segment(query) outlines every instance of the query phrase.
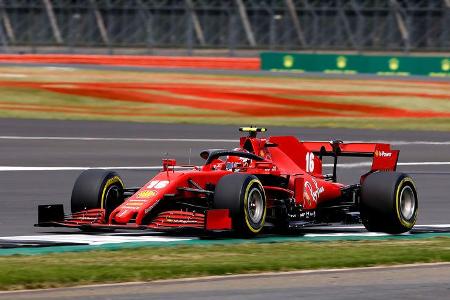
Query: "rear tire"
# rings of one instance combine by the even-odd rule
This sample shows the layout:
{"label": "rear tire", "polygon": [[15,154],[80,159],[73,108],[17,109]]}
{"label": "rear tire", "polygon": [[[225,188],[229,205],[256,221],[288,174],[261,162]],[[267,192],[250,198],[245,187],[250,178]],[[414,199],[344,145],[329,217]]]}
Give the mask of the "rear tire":
{"label": "rear tire", "polygon": [[214,208],[221,209],[229,209],[232,220],[233,226],[237,233],[243,236],[248,237],[254,236],[260,232],[264,226],[266,214],[266,199],[263,187],[258,178],[252,175],[244,174],[230,174],[221,178],[217,184],[215,189],[214,200]]}
{"label": "rear tire", "polygon": [[124,201],[123,193],[124,187],[123,183],[120,177],[116,172],[99,169],[89,169],[81,173],[74,184],[71,200],[71,209],[72,213],[90,209],[95,209],[100,208],[105,209],[105,219],[107,220],[111,212]]}
{"label": "rear tire", "polygon": [[417,219],[418,201],[416,189],[413,179],[407,174],[395,172],[378,172],[369,175],[362,184],[361,189],[361,198],[360,209],[362,222],[368,231],[384,232],[392,234],[397,234],[406,232],[412,229]]}

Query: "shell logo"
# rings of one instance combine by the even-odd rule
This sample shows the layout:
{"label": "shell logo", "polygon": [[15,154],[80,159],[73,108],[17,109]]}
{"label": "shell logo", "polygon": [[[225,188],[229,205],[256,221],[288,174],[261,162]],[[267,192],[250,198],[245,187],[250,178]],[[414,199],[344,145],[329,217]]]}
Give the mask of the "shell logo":
{"label": "shell logo", "polygon": [[336,64],[338,68],[342,69],[346,67],[347,65],[347,58],[343,56],[338,56],[336,60]]}
{"label": "shell logo", "polygon": [[150,198],[156,195],[157,193],[156,191],[150,190],[146,190],[138,192],[137,197],[137,198],[146,199]]}
{"label": "shell logo", "polygon": [[441,63],[441,67],[442,71],[445,71],[446,72],[450,71],[450,59],[443,59]]}
{"label": "shell logo", "polygon": [[291,68],[293,66],[294,62],[294,57],[291,55],[287,55],[283,57],[283,66],[286,68]]}
{"label": "shell logo", "polygon": [[399,61],[397,58],[391,58],[389,61],[389,68],[391,71],[395,71],[399,69],[400,62]]}
{"label": "shell logo", "polygon": [[377,157],[383,157],[385,158],[392,157],[392,152],[386,152],[382,150],[377,150],[374,152],[374,156]]}

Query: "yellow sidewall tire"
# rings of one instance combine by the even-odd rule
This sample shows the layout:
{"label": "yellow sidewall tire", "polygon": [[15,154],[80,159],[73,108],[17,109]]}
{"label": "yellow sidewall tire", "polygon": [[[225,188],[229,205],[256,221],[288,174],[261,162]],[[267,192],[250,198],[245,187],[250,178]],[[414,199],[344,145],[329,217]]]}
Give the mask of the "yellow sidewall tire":
{"label": "yellow sidewall tire", "polygon": [[[248,230],[254,234],[258,233],[263,229],[265,221],[266,213],[266,203],[265,199],[266,199],[265,195],[264,190],[261,183],[258,179],[252,179],[248,184],[245,190],[244,197],[244,214],[245,224]],[[262,194],[264,203],[263,214],[261,220],[262,220],[258,227],[254,228],[248,214],[248,210],[247,210],[250,190],[253,185],[258,185],[259,189]]]}
{"label": "yellow sidewall tire", "polygon": [[402,217],[400,209],[400,200],[401,192],[405,186],[406,185],[408,185],[412,187],[414,192],[415,197],[417,198],[415,185],[413,180],[409,177],[406,177],[398,184],[396,194],[396,212],[398,220],[402,225],[406,228],[412,229],[415,224],[417,217],[418,210],[416,209],[413,216],[410,220],[406,220]]}

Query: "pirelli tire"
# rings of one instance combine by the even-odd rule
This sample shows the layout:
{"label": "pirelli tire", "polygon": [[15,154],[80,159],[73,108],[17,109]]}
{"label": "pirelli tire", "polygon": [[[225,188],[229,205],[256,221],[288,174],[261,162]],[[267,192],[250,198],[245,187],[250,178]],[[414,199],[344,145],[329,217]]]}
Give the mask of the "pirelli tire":
{"label": "pirelli tire", "polygon": [[400,234],[411,230],[416,223],[418,210],[418,199],[414,181],[409,175],[397,172],[376,172],[368,176],[364,181],[361,187],[360,209],[362,221],[367,230],[375,232],[383,232],[393,234]]}
{"label": "pirelli tire", "polygon": [[214,208],[221,209],[229,209],[233,227],[238,234],[245,237],[251,237],[256,235],[263,229],[266,216],[266,198],[262,184],[256,176],[245,174],[240,174],[234,173],[222,177],[216,185],[214,197]]}
{"label": "pirelli tire", "polygon": [[112,211],[124,201],[124,185],[122,180],[116,172],[100,169],[90,169],[82,172],[78,177],[73,187],[71,199],[71,211],[74,213],[89,209],[97,209],[95,208],[105,209],[106,219]]}

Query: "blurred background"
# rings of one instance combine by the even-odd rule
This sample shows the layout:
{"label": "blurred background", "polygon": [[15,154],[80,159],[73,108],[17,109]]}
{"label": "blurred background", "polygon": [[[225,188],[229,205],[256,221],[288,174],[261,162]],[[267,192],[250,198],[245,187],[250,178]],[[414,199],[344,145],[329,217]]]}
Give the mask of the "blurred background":
{"label": "blurred background", "polygon": [[256,56],[259,50],[335,51],[340,50],[359,52],[392,51],[447,52],[450,46],[450,0],[237,0],[0,0],[0,51],[4,53],[72,53],[197,55]]}

